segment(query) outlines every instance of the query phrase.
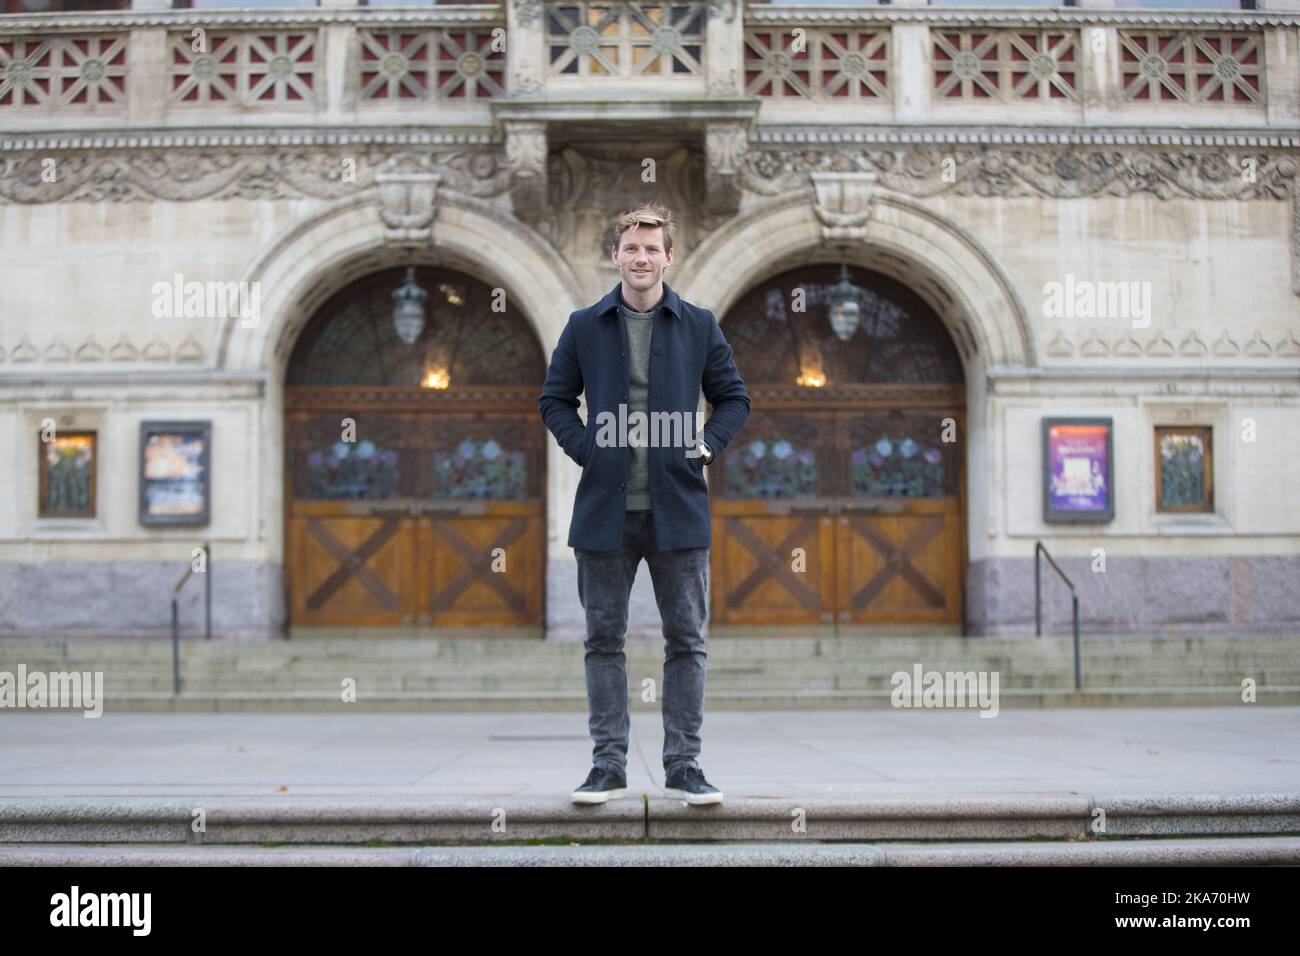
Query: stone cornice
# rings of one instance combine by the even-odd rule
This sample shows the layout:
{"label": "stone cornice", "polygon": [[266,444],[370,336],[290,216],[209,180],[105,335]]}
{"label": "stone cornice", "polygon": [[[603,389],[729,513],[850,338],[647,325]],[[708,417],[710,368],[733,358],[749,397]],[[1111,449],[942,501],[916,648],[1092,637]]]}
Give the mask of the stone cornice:
{"label": "stone cornice", "polygon": [[369,27],[467,25],[502,26],[506,19],[501,5],[440,5],[429,9],[404,10],[397,8],[310,8],[274,11],[244,10],[196,10],[65,13],[0,17],[0,36],[138,29],[144,27],[190,28],[201,25],[209,29],[232,28],[299,28],[346,24]]}
{"label": "stone cornice", "polygon": [[1053,27],[1094,25],[1157,28],[1233,28],[1294,27],[1300,24],[1300,12],[1236,11],[1229,12],[1191,11],[1092,10],[1088,9],[1032,10],[954,8],[853,7],[829,6],[752,6],[745,9],[746,26],[807,25],[889,25],[895,23],[922,23],[938,27]]}
{"label": "stone cornice", "polygon": [[1003,127],[919,126],[794,126],[768,125],[755,127],[753,146],[826,146],[868,144],[895,145],[1045,145],[1135,146],[1144,147],[1184,146],[1196,147],[1241,146],[1284,148],[1300,148],[1300,130],[1282,131],[1259,129],[1115,128],[1088,128],[1069,127],[1057,129],[1041,125],[1027,128]]}
{"label": "stone cornice", "polygon": [[503,137],[489,126],[476,129],[431,129],[417,130],[362,128],[330,129],[313,128],[290,132],[244,129],[156,129],[127,132],[69,131],[0,136],[0,153],[47,152],[65,150],[144,150],[206,148],[239,148],[349,146],[501,146]]}
{"label": "stone cornice", "polygon": [[[1051,27],[1097,25],[1157,28],[1217,28],[1252,29],[1300,26],[1300,12],[1262,11],[1163,11],[1060,9],[1055,10],[865,7],[828,5],[824,6],[752,6],[744,9],[744,23],[755,26],[921,23],[945,27]],[[33,14],[0,17],[0,35],[133,29],[144,27],[189,27],[197,24],[225,28],[310,27],[338,24],[377,26],[502,25],[505,20],[504,4],[439,6],[418,10],[387,8],[325,8],[270,11],[250,10],[176,10]]]}
{"label": "stone cornice", "polygon": [[[757,126],[749,148],[856,145],[949,145],[1040,146],[1067,145],[1157,147],[1257,147],[1279,149],[1300,149],[1300,131],[1285,132],[1262,129],[1163,129],[1012,127],[896,126],[797,127],[773,125]],[[136,131],[84,131],[46,132],[0,136],[0,153],[22,154],[80,150],[109,151],[147,151],[184,149],[354,146],[502,146],[504,138],[492,127],[452,129],[314,128],[291,132],[243,129],[144,129]],[[727,118],[744,119],[727,113]]]}

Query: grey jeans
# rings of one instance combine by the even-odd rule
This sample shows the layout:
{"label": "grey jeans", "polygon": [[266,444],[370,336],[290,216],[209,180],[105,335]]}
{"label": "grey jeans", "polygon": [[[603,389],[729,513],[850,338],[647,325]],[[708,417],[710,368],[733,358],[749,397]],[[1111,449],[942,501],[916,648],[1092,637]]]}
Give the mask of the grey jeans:
{"label": "grey jeans", "polygon": [[630,594],[642,557],[649,567],[666,643],[661,700],[664,731],[663,762],[666,772],[684,764],[697,766],[704,701],[707,649],[701,632],[708,606],[709,548],[656,551],[651,511],[626,511],[621,551],[576,550],[579,598],[586,615],[585,665],[589,712],[589,729],[594,744],[593,764],[626,772],[630,720],[624,647]]}

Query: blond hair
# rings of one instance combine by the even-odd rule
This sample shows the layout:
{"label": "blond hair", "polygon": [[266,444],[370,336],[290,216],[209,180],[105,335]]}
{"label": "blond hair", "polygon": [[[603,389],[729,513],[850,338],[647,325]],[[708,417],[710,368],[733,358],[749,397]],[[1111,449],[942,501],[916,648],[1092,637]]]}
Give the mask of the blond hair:
{"label": "blond hair", "polygon": [[653,228],[661,227],[663,231],[665,253],[671,252],[673,247],[673,235],[674,223],[671,211],[660,203],[650,201],[620,215],[615,225],[612,248],[616,254],[621,244],[621,237],[626,231],[642,226]]}

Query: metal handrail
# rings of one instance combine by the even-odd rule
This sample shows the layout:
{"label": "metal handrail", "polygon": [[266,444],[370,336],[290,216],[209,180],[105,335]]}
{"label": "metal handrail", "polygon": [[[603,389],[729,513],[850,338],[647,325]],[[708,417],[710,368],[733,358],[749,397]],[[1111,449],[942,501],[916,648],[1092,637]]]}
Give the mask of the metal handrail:
{"label": "metal handrail", "polygon": [[1046,557],[1051,566],[1069,588],[1072,595],[1073,615],[1074,685],[1076,690],[1081,690],[1080,639],[1080,618],[1078,593],[1074,584],[1056,563],[1041,541],[1035,543],[1035,603],[1036,637],[1041,639],[1042,633],[1041,557]]}
{"label": "metal handrail", "polygon": [[[187,564],[186,570],[175,586],[171,600],[171,626],[173,657],[173,692],[179,695],[181,687],[179,648],[179,620],[178,595],[194,574],[192,566]],[[211,640],[211,555],[210,542],[204,542],[202,546],[204,554],[204,565],[205,593],[204,597],[205,615],[205,640]]]}

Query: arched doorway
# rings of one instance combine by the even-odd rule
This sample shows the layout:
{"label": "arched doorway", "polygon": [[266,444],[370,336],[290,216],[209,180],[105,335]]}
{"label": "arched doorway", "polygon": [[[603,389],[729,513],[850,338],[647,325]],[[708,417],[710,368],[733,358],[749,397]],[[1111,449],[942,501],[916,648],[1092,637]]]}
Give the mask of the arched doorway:
{"label": "arched doorway", "polygon": [[961,633],[965,566],[964,377],[961,359],[941,320],[919,295],[884,275],[850,266],[847,277],[859,289],[860,325],[844,339],[829,322],[830,292],[841,276],[840,266],[814,265],[779,274],[749,291],[721,320],[752,399],[751,414],[739,438],[710,471],[714,544],[711,569],[713,627],[719,634],[899,632],[918,627],[936,633]]}
{"label": "arched doorway", "polygon": [[[526,320],[483,282],[453,270],[420,266],[376,271],[344,287],[315,312],[300,334],[288,363],[285,392],[286,559],[291,636],[324,633],[451,636],[487,627],[507,636],[542,636],[544,623],[546,433],[537,416],[536,395],[546,369],[543,351]],[[409,343],[399,335],[393,316],[393,294],[409,276],[424,293],[425,323]]]}

